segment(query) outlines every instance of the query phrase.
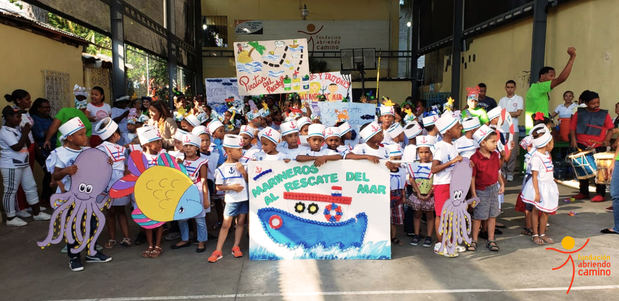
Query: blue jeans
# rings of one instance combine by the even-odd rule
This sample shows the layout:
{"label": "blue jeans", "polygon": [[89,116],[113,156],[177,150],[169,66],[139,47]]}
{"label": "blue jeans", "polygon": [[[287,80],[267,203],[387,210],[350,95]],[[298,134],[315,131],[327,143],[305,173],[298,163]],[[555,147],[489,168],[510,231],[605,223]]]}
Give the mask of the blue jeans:
{"label": "blue jeans", "polygon": [[614,169],[612,175],[610,191],[612,200],[614,220],[614,225],[613,230],[619,233],[619,161],[615,161]]}
{"label": "blue jeans", "polygon": [[[203,242],[207,241],[207,229],[206,224],[205,217],[198,217],[194,218],[195,222],[196,222],[197,242]],[[178,222],[182,241],[189,241],[189,228],[187,220],[182,220]]]}

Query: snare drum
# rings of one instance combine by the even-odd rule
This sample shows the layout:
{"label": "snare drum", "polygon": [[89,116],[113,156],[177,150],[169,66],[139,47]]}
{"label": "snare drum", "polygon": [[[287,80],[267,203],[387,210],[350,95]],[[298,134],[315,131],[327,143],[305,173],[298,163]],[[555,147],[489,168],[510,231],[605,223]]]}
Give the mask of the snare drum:
{"label": "snare drum", "polygon": [[594,155],[595,160],[597,169],[596,176],[595,180],[596,184],[610,184],[611,178],[609,170],[610,166],[614,164],[615,158],[614,153],[610,152],[606,152],[602,153],[598,153]]}
{"label": "snare drum", "polygon": [[594,150],[588,150],[575,153],[568,155],[568,158],[574,170],[577,179],[582,180],[589,179],[595,177],[597,168],[596,163],[594,157]]}

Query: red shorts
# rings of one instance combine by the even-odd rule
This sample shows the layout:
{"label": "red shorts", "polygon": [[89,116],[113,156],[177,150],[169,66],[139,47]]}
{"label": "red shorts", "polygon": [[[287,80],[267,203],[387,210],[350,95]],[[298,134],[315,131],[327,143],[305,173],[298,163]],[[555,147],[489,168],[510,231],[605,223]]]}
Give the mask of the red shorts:
{"label": "red shorts", "polygon": [[450,197],[450,184],[440,184],[436,185],[433,185],[434,195],[434,205],[436,216],[439,217],[441,216],[441,212],[443,207],[445,203]]}

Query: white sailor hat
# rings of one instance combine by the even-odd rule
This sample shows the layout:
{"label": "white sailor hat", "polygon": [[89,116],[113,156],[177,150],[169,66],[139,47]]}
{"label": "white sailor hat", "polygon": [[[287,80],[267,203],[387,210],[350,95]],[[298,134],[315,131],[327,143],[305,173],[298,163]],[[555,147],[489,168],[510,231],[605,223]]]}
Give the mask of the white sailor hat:
{"label": "white sailor hat", "polygon": [[228,148],[242,148],[242,141],[240,136],[238,135],[226,134],[224,137],[223,141],[222,146]]}
{"label": "white sailor hat", "polygon": [[299,129],[296,123],[296,121],[292,120],[288,120],[290,121],[286,121],[280,124],[281,135],[284,136],[289,135],[287,134],[298,133],[299,131]]}
{"label": "white sailor hat", "polygon": [[61,134],[60,140],[64,140],[71,135],[75,133],[81,129],[85,127],[83,123],[79,117],[75,117],[71,119],[62,124],[58,129]]}
{"label": "white sailor hat", "polygon": [[157,128],[150,126],[144,126],[137,129],[136,130],[139,140],[141,145],[144,145],[150,142],[156,141],[162,139]]}
{"label": "white sailor hat", "polygon": [[324,132],[325,134],[325,139],[331,137],[340,137],[340,131],[338,127],[327,127]]}
{"label": "white sailor hat", "polygon": [[191,133],[188,133],[182,136],[184,137],[182,139],[183,145],[192,145],[197,147],[200,148],[201,140],[198,136]]}
{"label": "white sailor hat", "polygon": [[404,132],[404,130],[402,126],[398,123],[397,122],[393,124],[387,129],[387,131],[391,138],[395,138],[399,136],[400,134]]}
{"label": "white sailor hat", "polygon": [[412,139],[414,138],[421,133],[423,129],[421,127],[417,121],[412,121],[405,125],[404,130],[405,135],[408,139]]}
{"label": "white sailor hat", "polygon": [[281,136],[280,132],[276,130],[271,127],[266,127],[266,128],[262,130],[259,134],[260,139],[261,138],[265,138],[271,141],[276,144],[278,144],[280,140]]}
{"label": "white sailor hat", "polygon": [[347,122],[344,122],[338,126],[340,134],[340,136],[342,136],[351,131],[352,131],[352,128],[350,124],[346,121]]}
{"label": "white sailor hat", "polygon": [[402,156],[403,154],[402,148],[401,148],[400,144],[396,143],[392,143],[394,144],[390,144],[386,145],[386,148],[389,154],[389,158],[390,157]]}
{"label": "white sailor hat", "polygon": [[458,119],[454,118],[451,112],[445,112],[436,122],[436,126],[440,133],[443,134],[453,127],[455,125],[458,123]]}
{"label": "white sailor hat", "polygon": [[106,117],[97,123],[95,130],[95,132],[102,140],[106,140],[110,137],[117,131],[118,127],[117,123],[113,121],[110,117]]}
{"label": "white sailor hat", "polygon": [[313,123],[315,124],[311,124],[308,129],[308,138],[314,136],[318,136],[324,138],[324,135],[325,127],[323,124]]}
{"label": "white sailor hat", "polygon": [[381,130],[381,128],[379,124],[375,121],[370,123],[361,130],[360,133],[361,138],[366,142],[371,139],[374,135],[378,134]]}
{"label": "white sailor hat", "polygon": [[480,127],[481,125],[478,117],[467,117],[469,118],[465,118],[462,123],[463,127],[463,131],[468,131],[476,129]]}
{"label": "white sailor hat", "polygon": [[200,125],[201,126],[197,126],[192,129],[192,134],[193,134],[198,136],[202,134],[208,134],[208,130],[206,126]]}
{"label": "white sailor hat", "polygon": [[191,126],[195,127],[200,125],[200,122],[198,118],[194,115],[188,115],[184,117],[184,120],[188,122]]}
{"label": "white sailor hat", "polygon": [[483,140],[491,134],[494,130],[488,126],[484,124],[473,133],[473,138],[475,142],[479,145],[480,145]]}
{"label": "white sailor hat", "polygon": [[240,127],[240,131],[239,134],[243,134],[247,135],[251,138],[254,138],[255,129],[249,125],[243,125]]}
{"label": "white sailor hat", "polygon": [[499,117],[501,113],[502,109],[502,108],[498,106],[494,108],[487,112],[488,120],[492,120],[495,118]]}
{"label": "white sailor hat", "polygon": [[225,126],[218,120],[212,120],[208,125],[208,130],[211,136],[212,135],[213,135],[215,131],[219,128]]}

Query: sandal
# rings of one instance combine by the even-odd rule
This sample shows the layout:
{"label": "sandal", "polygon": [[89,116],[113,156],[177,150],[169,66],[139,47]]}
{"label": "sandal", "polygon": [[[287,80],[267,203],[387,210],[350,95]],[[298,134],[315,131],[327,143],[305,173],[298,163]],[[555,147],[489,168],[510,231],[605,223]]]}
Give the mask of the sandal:
{"label": "sandal", "polygon": [[146,250],[142,252],[142,257],[146,258],[150,258],[151,256],[152,251],[153,253],[154,248],[151,246],[149,246]]}
{"label": "sandal", "polygon": [[153,250],[152,250],[150,254],[150,258],[156,258],[160,256],[160,255],[163,251],[161,247],[159,246],[155,246]]}
{"label": "sandal", "polygon": [[532,237],[532,241],[537,245],[543,245],[544,243],[544,241],[540,238],[538,234],[533,234]]}
{"label": "sandal", "polygon": [[553,239],[548,236],[545,235],[547,234],[542,234],[541,233],[540,238],[545,242],[543,243],[552,244],[554,243]]}
{"label": "sandal", "polygon": [[522,232],[521,230],[521,235],[524,235],[529,236],[533,235],[533,233],[532,229],[528,228],[523,228]]}
{"label": "sandal", "polygon": [[110,249],[117,245],[117,241],[113,239],[109,239],[104,246],[106,249]]}
{"label": "sandal", "polygon": [[467,251],[472,251],[472,252],[476,251],[477,247],[477,241],[472,241],[470,245],[467,247]]}
{"label": "sandal", "polygon": [[130,247],[132,244],[131,239],[127,237],[126,237],[121,240],[120,245],[124,247]]}
{"label": "sandal", "polygon": [[487,247],[490,251],[497,252],[500,250],[500,249],[496,243],[496,241],[488,241],[487,243]]}

